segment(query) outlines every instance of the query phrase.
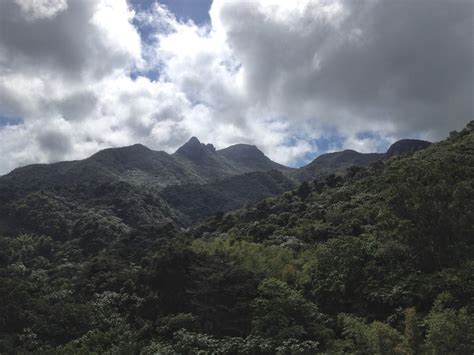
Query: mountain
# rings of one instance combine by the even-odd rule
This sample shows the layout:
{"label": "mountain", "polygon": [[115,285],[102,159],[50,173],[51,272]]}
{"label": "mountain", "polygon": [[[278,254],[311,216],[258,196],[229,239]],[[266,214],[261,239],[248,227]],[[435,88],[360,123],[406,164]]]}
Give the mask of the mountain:
{"label": "mountain", "polygon": [[191,139],[176,151],[173,155],[174,158],[181,162],[182,165],[190,168],[207,181],[211,181],[228,176],[245,172],[240,170],[230,162],[216,154],[216,150],[212,144],[202,144],[196,137],[192,137]]}
{"label": "mountain", "polygon": [[[194,227],[191,232],[193,249],[214,257],[227,255],[248,270],[262,277],[257,298],[252,304],[263,308],[252,308],[261,318],[252,318],[252,334],[271,334],[278,338],[298,325],[310,333],[312,328],[304,318],[272,328],[281,318],[302,315],[296,311],[269,313],[295,304],[289,300],[300,295],[300,311],[307,310],[309,301],[317,307],[318,316],[314,316],[319,330],[311,336],[299,335],[300,340],[318,340],[319,348],[308,353],[374,354],[403,353],[437,354],[449,353],[458,354],[474,352],[474,334],[464,331],[474,326],[474,124],[473,120],[465,129],[436,144],[421,144],[422,150],[410,156],[402,153],[412,151],[413,143],[404,141],[395,145],[399,159],[386,159],[366,168],[352,169],[347,173],[302,183],[298,189],[265,200],[251,207],[232,212]],[[352,152],[345,152],[343,156],[359,157]],[[286,286],[300,293],[285,292]],[[332,154],[334,159],[343,154]]]}
{"label": "mountain", "polygon": [[427,148],[431,143],[427,141],[422,140],[408,139],[404,139],[398,141],[391,145],[387,152],[386,151],[385,158],[388,159],[397,156],[411,154],[419,150]]}
{"label": "mountain", "polygon": [[[85,163],[74,162],[24,168],[15,172],[21,186],[29,181],[24,172],[42,174],[30,177],[35,185],[20,189],[12,176],[0,178],[0,208],[18,222],[12,229],[0,231],[0,353],[88,354],[92,353],[177,354],[474,354],[474,192],[474,120],[462,132],[453,132],[448,139],[411,154],[301,183],[297,188],[227,213],[216,213],[204,223],[181,228],[153,217],[154,213],[184,218],[214,213],[213,207],[225,209],[236,200],[289,188],[286,174],[275,170],[233,175],[214,182],[151,187],[117,179],[95,185],[91,169],[85,182],[38,184],[53,169],[59,177]],[[150,167],[140,161],[130,162],[128,149],[98,154],[89,167],[102,167],[97,176],[124,176],[119,167],[150,172]],[[29,222],[31,229],[25,234],[23,228]]]}
{"label": "mountain", "polygon": [[127,147],[105,149],[83,160],[46,164],[38,164],[19,168],[0,178],[0,197],[4,203],[0,206],[0,226],[27,231],[34,230],[60,238],[70,238],[79,224],[93,211],[97,215],[101,215],[105,221],[124,231],[131,227],[147,224],[161,224],[170,222],[182,225],[210,216],[218,212],[241,207],[247,203],[254,203],[260,199],[291,189],[295,186],[293,180],[280,172],[292,170],[271,161],[255,147],[250,155],[235,154],[241,147],[216,152],[211,144],[204,145],[194,136],[173,154],[152,150],[140,144]]}
{"label": "mountain", "polygon": [[241,144],[236,145],[217,151],[212,144],[202,144],[196,137],[192,137],[190,140],[176,151],[173,156],[182,162],[184,166],[189,166],[201,176],[205,177],[208,181],[215,181],[219,179],[233,175],[256,171],[264,171],[277,170],[286,172],[292,169],[272,161],[261,152],[257,147],[249,145]]}
{"label": "mountain", "polygon": [[230,177],[208,184],[186,184],[174,186],[169,186],[162,191],[161,195],[173,209],[183,212],[182,217],[186,224],[195,223],[207,217],[223,212],[237,209],[247,205],[252,205],[265,198],[272,196],[277,195],[295,188],[296,184],[293,180],[278,170],[273,170],[269,171],[258,171]]}
{"label": "mountain", "polygon": [[73,184],[91,183],[96,184],[119,180],[138,186],[145,185],[155,185],[160,188],[171,184],[191,182],[203,182],[207,181],[196,172],[182,164],[167,153],[154,151],[140,144],[127,147],[105,149],[83,160],[56,163],[52,164],[36,164],[18,168],[0,179],[9,181],[15,186],[22,188],[48,188],[69,186]]}
{"label": "mountain", "polygon": [[367,166],[371,163],[385,158],[385,154],[381,153],[360,153],[353,150],[345,150],[340,152],[329,153],[321,155],[307,165],[298,170],[295,174],[295,176],[299,181],[303,181],[318,178],[333,173],[341,173],[351,166]]}
{"label": "mountain", "polygon": [[35,188],[59,188],[73,184],[96,183],[102,183],[114,181],[121,181],[129,183],[135,186],[143,186],[161,188],[171,185],[176,185],[190,183],[206,183],[215,181],[223,178],[254,171],[263,171],[276,170],[287,171],[291,169],[273,162],[255,147],[256,154],[254,161],[250,155],[244,160],[227,159],[225,149],[217,152],[211,144],[201,144],[197,138],[193,137],[172,155],[159,151],[154,151],[140,144],[125,147],[105,149],[83,160],[63,162],[48,164],[35,164],[19,168],[0,178],[21,189],[30,187]]}
{"label": "mountain", "polygon": [[323,154],[318,157],[310,163],[294,172],[293,175],[297,180],[302,181],[318,178],[331,174],[343,173],[346,169],[352,166],[361,167],[367,167],[372,163],[397,156],[413,154],[415,152],[427,148],[431,143],[426,141],[410,139],[403,139],[392,144],[386,153],[360,153],[353,150],[345,150],[338,152]]}
{"label": "mountain", "polygon": [[[0,178],[0,197],[4,203],[0,207],[0,228],[20,228],[25,231],[34,230],[66,239],[73,235],[76,227],[92,211],[114,225],[118,223],[118,229],[125,231],[132,227],[147,224],[161,224],[170,222],[182,225],[193,223],[218,213],[241,207],[294,188],[297,180],[304,181],[322,177],[334,173],[340,174],[347,168],[353,166],[365,166],[387,156],[383,154],[364,154],[349,150],[321,155],[311,163],[299,169],[293,169],[271,161],[254,145],[238,144],[217,151],[212,144],[204,144],[193,137],[173,154],[152,150],[139,144],[126,147],[105,149],[83,160],[45,164],[37,164],[19,168]],[[389,150],[390,156],[411,152],[426,146],[426,142],[402,141],[394,144]]]}
{"label": "mountain", "polygon": [[295,170],[295,169],[290,168],[272,161],[261,152],[255,145],[237,144],[218,151],[216,153],[237,165],[242,171],[261,171],[278,170],[284,172],[289,172]]}

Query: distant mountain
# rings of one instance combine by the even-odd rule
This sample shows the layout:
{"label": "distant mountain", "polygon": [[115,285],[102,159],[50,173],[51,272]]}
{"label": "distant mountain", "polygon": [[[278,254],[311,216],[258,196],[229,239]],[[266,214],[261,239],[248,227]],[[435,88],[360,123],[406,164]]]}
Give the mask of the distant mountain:
{"label": "distant mountain", "polygon": [[161,224],[171,222],[182,225],[207,217],[221,211],[227,211],[291,189],[295,186],[293,180],[282,173],[292,169],[273,162],[255,147],[242,145],[232,147],[217,152],[211,144],[203,144],[194,136],[173,154],[152,150],[139,144],[126,147],[105,149],[83,160],[45,164],[37,164],[19,168],[0,178],[0,226],[27,231],[35,231],[61,238],[68,238],[90,213],[100,217],[106,223],[119,224],[121,230],[144,224]]}
{"label": "distant mountain", "polygon": [[431,143],[427,141],[422,140],[408,139],[404,139],[398,141],[391,145],[385,155],[386,159],[396,156],[411,154],[419,150],[427,148]]}
{"label": "distant mountain", "polygon": [[261,151],[254,145],[240,144],[236,144],[224,149],[217,151],[218,155],[223,157],[237,165],[241,170],[256,171],[260,171],[277,170],[285,172],[296,170],[274,162],[271,160]]}
{"label": "distant mountain", "polygon": [[164,187],[170,184],[197,182],[205,183],[206,179],[165,152],[155,151],[139,144],[126,147],[105,149],[83,160],[63,162],[51,164],[36,164],[16,169],[2,178],[21,188],[45,189],[55,187],[70,186],[74,184],[96,183],[102,183],[114,181],[125,181],[135,186],[150,185],[158,187]]}
{"label": "distant mountain", "polygon": [[[367,167],[306,182],[289,192],[295,184],[284,172],[273,170],[231,175],[213,182],[184,183],[195,175],[205,180],[194,168],[198,158],[206,160],[216,172],[232,160],[235,172],[256,164],[255,149],[248,159],[216,156],[209,146],[195,145],[198,153],[185,149],[173,156],[137,146],[102,151],[82,161],[24,167],[0,179],[0,354],[50,353],[55,354],[98,353],[191,354],[474,354],[474,293],[474,120],[463,130],[414,154],[383,160]],[[365,163],[366,156],[350,150],[317,158],[320,168]],[[203,224],[188,225],[212,215]],[[248,205],[228,213],[218,212]],[[396,154],[408,152],[404,145]],[[135,181],[134,176],[146,176]]]}
{"label": "distant mountain", "polygon": [[[193,137],[172,155],[162,151],[154,151],[140,144],[125,147],[105,149],[83,160],[61,162],[50,164],[35,164],[19,168],[0,178],[11,183],[21,189],[41,189],[67,186],[89,182],[102,183],[119,180],[138,186],[145,185],[149,187],[162,188],[172,185],[196,183],[202,184],[215,181],[227,177],[254,171],[268,171],[273,169],[287,171],[291,169],[273,162],[255,147],[261,156],[256,157],[254,162],[250,157],[244,161],[236,161],[226,158],[225,149],[217,153],[212,144],[201,144],[197,138]],[[261,164],[263,160],[267,165]]]}
{"label": "distant mountain", "polygon": [[260,200],[293,189],[297,181],[313,180],[334,173],[343,173],[349,166],[366,166],[375,161],[401,154],[406,154],[427,146],[428,142],[407,140],[395,143],[386,154],[365,154],[350,150],[322,155],[306,166],[299,169],[293,169],[274,162],[267,157],[254,145],[238,144],[217,151],[212,144],[204,144],[193,137],[173,154],[152,150],[139,144],[126,147],[105,149],[83,160],[45,164],[37,164],[19,168],[0,178],[0,228],[9,228],[39,232],[67,239],[91,213],[105,224],[111,223],[115,229],[123,230],[145,224],[161,224],[170,222],[180,225],[186,225],[216,214],[256,203]]}
{"label": "distant mountain", "polygon": [[329,153],[321,155],[307,165],[299,169],[295,174],[295,176],[298,180],[303,181],[318,178],[333,173],[339,173],[352,166],[367,166],[371,163],[380,160],[384,158],[385,154],[381,153],[360,153],[353,150],[345,150],[340,152]]}
{"label": "distant mountain", "polygon": [[[285,293],[273,283],[253,306],[265,307],[260,314],[267,322],[262,329],[265,333],[276,324],[279,332],[282,328],[292,331],[295,323],[280,322],[286,305],[295,306],[295,294],[317,303],[317,310],[325,316],[316,316],[319,326],[331,327],[332,332],[324,330],[334,340],[318,343],[322,346],[308,354],[393,354],[397,353],[424,354],[474,354],[473,314],[474,296],[474,120],[463,131],[452,133],[449,139],[432,145],[410,156],[404,155],[408,146],[402,141],[401,158],[386,159],[379,164],[356,170],[355,174],[320,179],[317,183],[302,184],[297,190],[263,201],[252,207],[232,212],[191,229],[192,247],[214,258],[223,255],[233,256],[231,260],[262,276],[265,281],[276,278],[300,293]],[[328,160],[358,161],[359,155],[347,151],[329,156]],[[301,316],[310,308],[301,306],[296,322],[309,334],[311,328]],[[415,319],[413,329],[417,329],[418,338],[405,331],[410,312]],[[216,277],[221,291],[228,284],[220,271]],[[307,339],[321,341],[321,332]],[[276,315],[269,320],[269,309]],[[203,314],[208,317],[209,305]],[[204,289],[211,278],[206,278]]]}
{"label": "distant mountain", "polygon": [[307,165],[294,172],[293,175],[297,180],[302,181],[318,178],[334,173],[341,173],[351,166],[365,167],[374,162],[402,155],[409,155],[419,150],[427,148],[431,143],[423,140],[405,139],[396,142],[392,144],[386,153],[360,153],[353,150],[345,150],[338,152],[329,153],[321,155]]}
{"label": "distant mountain", "polygon": [[182,165],[190,168],[207,181],[215,181],[218,179],[247,172],[247,169],[240,169],[240,167],[216,153],[216,150],[212,144],[202,144],[196,137],[192,137],[191,139],[176,151],[173,155]]}

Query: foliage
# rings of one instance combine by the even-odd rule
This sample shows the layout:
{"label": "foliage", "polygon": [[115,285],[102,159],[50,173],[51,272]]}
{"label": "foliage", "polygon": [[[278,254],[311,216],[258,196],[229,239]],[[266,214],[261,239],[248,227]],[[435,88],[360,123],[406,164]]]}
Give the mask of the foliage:
{"label": "foliage", "polygon": [[[112,181],[81,181],[82,185],[60,186],[52,179],[49,191],[34,191],[37,181],[25,187],[0,185],[5,202],[0,208],[3,216],[20,221],[24,226],[9,225],[0,236],[0,353],[103,354],[150,354],[303,354],[326,353],[385,354],[469,354],[474,352],[474,224],[474,123],[446,140],[409,156],[397,157],[362,168],[351,168],[346,175],[330,175],[246,208],[226,214],[218,213],[205,223],[184,230],[169,222],[179,217],[150,189]],[[141,167],[147,161],[136,160]]]}

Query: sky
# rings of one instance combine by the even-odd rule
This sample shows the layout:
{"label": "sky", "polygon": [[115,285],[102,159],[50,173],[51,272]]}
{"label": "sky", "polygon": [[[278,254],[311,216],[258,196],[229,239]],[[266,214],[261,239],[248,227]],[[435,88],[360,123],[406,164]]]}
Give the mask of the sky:
{"label": "sky", "polygon": [[100,149],[141,143],[153,149],[173,152],[193,135],[220,148],[239,143],[255,144],[276,162],[298,167],[327,151],[354,149],[363,152],[383,151],[393,142],[400,138],[443,139],[450,131],[462,129],[474,116],[474,2],[470,0],[308,0],[290,1],[268,0],[162,0],[1,0],[0,8],[0,175],[27,164],[86,158]]}

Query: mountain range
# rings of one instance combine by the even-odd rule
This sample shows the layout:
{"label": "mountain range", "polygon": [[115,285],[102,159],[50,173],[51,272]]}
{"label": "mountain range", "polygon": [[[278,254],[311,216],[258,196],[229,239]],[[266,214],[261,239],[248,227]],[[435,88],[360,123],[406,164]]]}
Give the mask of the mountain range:
{"label": "mountain range", "polygon": [[174,223],[180,225],[189,225],[212,215],[254,204],[260,200],[293,189],[301,182],[318,178],[334,173],[339,174],[351,166],[367,166],[371,163],[389,157],[410,153],[428,146],[429,142],[414,140],[397,141],[385,154],[374,153],[366,154],[348,150],[321,155],[309,164],[298,169],[288,167],[274,162],[254,145],[238,144],[217,151],[212,144],[203,144],[194,136],[173,154],[152,150],[140,144],[119,148],[105,149],[83,160],[61,162],[50,164],[36,164],[18,168],[0,178],[0,197],[3,203],[0,209],[0,227],[27,230],[39,226],[42,232],[50,234],[71,235],[78,222],[92,211],[106,219],[119,221],[123,229],[136,225]]}
{"label": "mountain range", "polygon": [[240,144],[220,151],[193,138],[174,154],[153,151],[141,145],[105,150],[81,161],[21,167],[0,179],[0,353],[88,354],[92,353],[173,354],[472,354],[474,350],[474,276],[474,120],[460,132],[452,131],[449,138],[435,144],[406,140],[395,143],[386,154],[363,154],[348,150],[321,156],[306,166],[295,170],[274,163],[255,147]]}

